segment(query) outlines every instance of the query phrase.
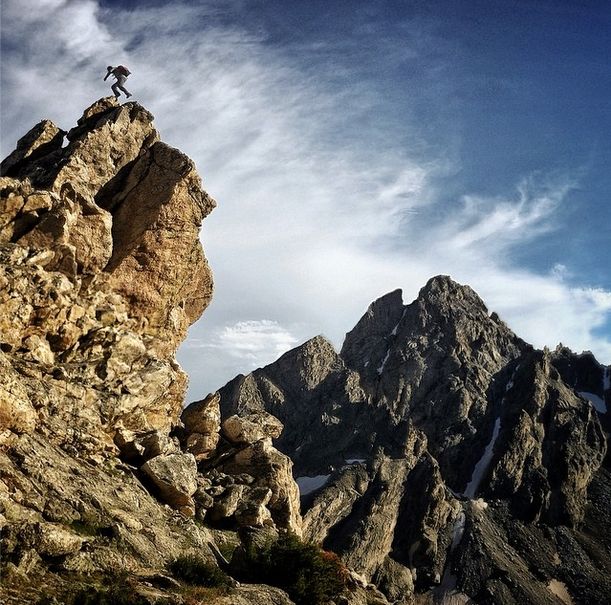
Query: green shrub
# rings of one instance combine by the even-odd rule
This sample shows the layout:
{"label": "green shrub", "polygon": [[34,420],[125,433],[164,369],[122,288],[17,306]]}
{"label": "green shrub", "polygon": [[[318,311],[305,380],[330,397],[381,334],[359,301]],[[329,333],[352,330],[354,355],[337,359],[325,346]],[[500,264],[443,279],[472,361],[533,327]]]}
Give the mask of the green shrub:
{"label": "green shrub", "polygon": [[303,542],[293,534],[283,534],[276,540],[258,549],[253,544],[246,549],[241,581],[270,584],[285,590],[297,605],[322,605],[338,596],[347,587],[348,571],[335,554],[325,551],[313,544]]}
{"label": "green shrub", "polygon": [[169,566],[169,568],[173,575],[187,583],[195,585],[208,587],[227,588],[231,587],[231,580],[220,568],[215,565],[210,563],[195,555],[183,555],[174,560]]}
{"label": "green shrub", "polygon": [[133,587],[125,585],[119,585],[107,589],[89,588],[82,591],[75,597],[74,605],[150,605],[149,600],[134,593]]}

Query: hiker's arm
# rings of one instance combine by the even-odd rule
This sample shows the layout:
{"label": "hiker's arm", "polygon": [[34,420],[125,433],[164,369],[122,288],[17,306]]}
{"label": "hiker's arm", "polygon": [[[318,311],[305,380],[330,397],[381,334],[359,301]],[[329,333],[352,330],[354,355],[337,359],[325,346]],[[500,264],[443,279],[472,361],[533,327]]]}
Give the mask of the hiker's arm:
{"label": "hiker's arm", "polygon": [[105,81],[107,79],[111,72],[108,72],[104,78],[102,79]]}

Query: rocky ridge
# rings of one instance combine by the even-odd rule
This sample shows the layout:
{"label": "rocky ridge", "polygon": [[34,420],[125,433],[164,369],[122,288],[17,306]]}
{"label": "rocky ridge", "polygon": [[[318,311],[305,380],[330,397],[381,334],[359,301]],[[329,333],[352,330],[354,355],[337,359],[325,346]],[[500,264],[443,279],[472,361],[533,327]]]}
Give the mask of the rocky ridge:
{"label": "rocky ridge", "polygon": [[[607,414],[591,402],[609,397],[608,371],[589,354],[578,356],[561,347],[555,352],[537,351],[516,336],[481,300],[473,290],[441,275],[430,280],[413,303],[404,306],[400,291],[391,292],[374,302],[346,338],[339,355],[323,337],[316,337],[269,365],[246,376],[238,376],[219,391],[223,416],[266,410],[284,421],[285,431],[274,443],[292,458],[303,492],[304,535],[339,553],[350,566],[378,585],[393,602],[410,603],[421,592],[438,601],[453,595],[479,603],[557,603],[547,584],[562,581],[575,603],[595,603],[610,586],[590,570],[608,568],[609,543],[595,527],[606,527],[609,515],[603,504],[611,495],[605,467]],[[576,544],[591,541],[583,534],[599,534],[580,561],[578,583],[569,571],[575,553],[567,546],[566,535]],[[517,545],[510,543],[517,530],[525,538]],[[541,549],[540,559],[532,553],[533,545]],[[311,488],[308,477],[320,480]],[[596,520],[593,507],[603,516]]]}

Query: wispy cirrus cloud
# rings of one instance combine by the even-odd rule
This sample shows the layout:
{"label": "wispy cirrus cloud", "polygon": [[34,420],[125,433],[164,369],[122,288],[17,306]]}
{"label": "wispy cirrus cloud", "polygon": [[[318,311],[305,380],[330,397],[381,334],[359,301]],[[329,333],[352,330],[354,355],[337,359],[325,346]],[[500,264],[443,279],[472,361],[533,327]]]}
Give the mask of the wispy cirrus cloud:
{"label": "wispy cirrus cloud", "polygon": [[[270,361],[285,350],[320,332],[338,345],[372,299],[401,286],[408,303],[431,275],[444,273],[472,286],[522,337],[541,347],[561,341],[577,349],[591,348],[606,361],[611,360],[610,340],[598,334],[610,311],[607,291],[575,281],[569,266],[559,271],[554,257],[542,272],[527,268],[515,260],[515,252],[550,234],[566,219],[564,210],[578,179],[572,175],[550,177],[539,171],[518,179],[514,190],[485,195],[469,189],[445,194],[446,179],[461,172],[455,142],[459,134],[444,117],[450,104],[442,43],[431,29],[421,32],[411,23],[402,27],[400,40],[386,39],[376,47],[376,32],[363,29],[347,60],[342,40],[303,42],[294,49],[272,43],[264,29],[226,18],[232,5],[216,2],[144,4],[127,9],[103,8],[93,0],[9,0],[3,5],[2,144],[6,153],[23,132],[44,115],[69,128],[87,105],[110,91],[102,79],[107,64],[126,63],[133,72],[128,83],[136,98],[154,113],[163,139],[193,156],[209,191],[220,205],[204,223],[202,239],[215,274],[216,291],[213,304],[193,330],[179,357],[192,377],[192,398],[220,385],[234,375]],[[393,103],[371,72],[392,64],[412,61],[423,75],[405,94],[393,90]],[[425,99],[431,123],[424,128],[415,107]],[[427,145],[427,136],[435,130],[435,145]]]}
{"label": "wispy cirrus cloud", "polygon": [[515,199],[493,199],[472,195],[462,196],[462,206],[455,219],[443,227],[450,232],[450,245],[460,249],[475,248],[481,251],[484,247],[495,251],[519,241],[523,242],[546,233],[558,226],[554,220],[554,215],[575,185],[573,181],[556,183],[551,186],[540,186],[530,178],[523,181],[517,186]]}

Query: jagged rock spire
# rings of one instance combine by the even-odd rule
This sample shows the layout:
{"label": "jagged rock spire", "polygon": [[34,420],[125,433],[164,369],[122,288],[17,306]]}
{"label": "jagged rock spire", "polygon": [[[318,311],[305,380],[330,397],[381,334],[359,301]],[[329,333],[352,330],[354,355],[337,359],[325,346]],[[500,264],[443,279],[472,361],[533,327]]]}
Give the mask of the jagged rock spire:
{"label": "jagged rock spire", "polygon": [[8,380],[10,394],[0,415],[9,428],[28,430],[47,416],[61,434],[65,416],[74,414],[80,432],[91,434],[104,427],[95,439],[112,440],[113,427],[167,428],[177,422],[187,381],[173,357],[190,324],[200,316],[212,296],[212,278],[198,237],[202,219],[214,208],[214,201],[204,192],[192,161],[179,151],[159,141],[151,113],[137,103],[119,104],[112,96],[93,103],[67,135],[68,145],[62,146],[65,133],[45,119],[20,140],[16,149],[2,164],[1,192],[0,255],[3,287],[0,302],[6,311],[0,319],[0,337],[6,374],[32,360],[40,362],[34,376]]}

